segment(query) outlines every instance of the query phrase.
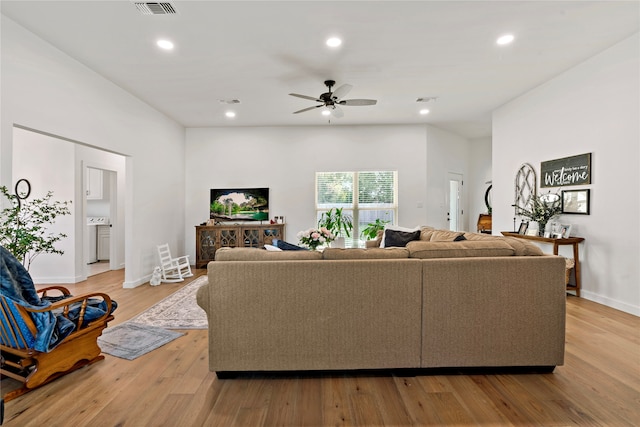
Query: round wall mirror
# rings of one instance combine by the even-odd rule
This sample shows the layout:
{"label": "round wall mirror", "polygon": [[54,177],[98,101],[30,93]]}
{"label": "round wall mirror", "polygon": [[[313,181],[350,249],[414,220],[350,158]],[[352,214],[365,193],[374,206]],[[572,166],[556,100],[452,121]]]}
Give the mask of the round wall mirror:
{"label": "round wall mirror", "polygon": [[485,192],[484,198],[488,213],[490,214],[492,213],[491,196],[492,185],[489,185]]}

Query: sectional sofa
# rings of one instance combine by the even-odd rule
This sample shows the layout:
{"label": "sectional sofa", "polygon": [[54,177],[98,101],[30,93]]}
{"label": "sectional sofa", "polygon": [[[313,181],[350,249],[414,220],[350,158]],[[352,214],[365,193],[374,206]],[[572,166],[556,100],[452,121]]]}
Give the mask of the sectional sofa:
{"label": "sectional sofa", "polygon": [[463,241],[452,241],[452,234],[424,227],[416,239],[401,247],[370,247],[366,249],[326,249],[322,251],[270,251],[248,248],[221,248],[216,254],[216,260],[208,264],[208,284],[200,288],[197,295],[198,304],[207,312],[209,324],[209,368],[220,376],[245,371],[347,370],[409,368],[535,367],[551,371],[564,360],[565,324],[565,263],[562,257],[546,255],[527,241],[465,232]]}

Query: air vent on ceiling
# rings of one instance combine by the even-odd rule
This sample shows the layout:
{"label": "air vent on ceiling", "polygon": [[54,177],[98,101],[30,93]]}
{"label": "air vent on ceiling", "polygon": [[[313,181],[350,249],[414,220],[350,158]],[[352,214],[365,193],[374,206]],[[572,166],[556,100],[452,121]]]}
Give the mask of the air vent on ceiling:
{"label": "air vent on ceiling", "polygon": [[135,2],[136,7],[142,14],[147,15],[154,15],[175,14],[177,13],[175,9],[171,3],[165,2]]}

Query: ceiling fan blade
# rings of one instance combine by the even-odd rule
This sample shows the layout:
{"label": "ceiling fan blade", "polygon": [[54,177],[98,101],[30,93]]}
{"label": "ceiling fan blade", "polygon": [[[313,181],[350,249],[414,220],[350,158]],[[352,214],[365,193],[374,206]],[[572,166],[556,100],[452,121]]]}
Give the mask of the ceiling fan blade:
{"label": "ceiling fan blade", "polygon": [[316,105],[318,106],[314,106],[299,110],[294,112],[293,114],[296,114],[312,110],[317,108],[324,107],[324,105]]}
{"label": "ceiling fan blade", "polygon": [[338,100],[345,96],[353,87],[352,85],[348,84],[343,84],[333,91],[332,96],[333,98]]}
{"label": "ceiling fan blade", "polygon": [[377,100],[367,99],[348,99],[350,100],[345,100],[339,101],[340,106],[341,105],[354,106],[358,106],[375,105],[377,102]]}
{"label": "ceiling fan blade", "polygon": [[320,100],[315,97],[304,95],[294,93],[290,93],[289,95],[300,98],[311,100],[319,102],[322,102],[322,100]]}
{"label": "ceiling fan blade", "polygon": [[332,109],[331,110],[332,115],[337,118],[340,118],[344,116],[344,113],[342,109],[337,106],[334,105]]}

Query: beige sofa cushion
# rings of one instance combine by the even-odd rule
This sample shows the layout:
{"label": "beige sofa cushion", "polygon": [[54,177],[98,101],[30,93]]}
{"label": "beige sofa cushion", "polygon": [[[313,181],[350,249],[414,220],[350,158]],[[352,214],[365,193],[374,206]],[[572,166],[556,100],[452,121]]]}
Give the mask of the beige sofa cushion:
{"label": "beige sofa cushion", "polygon": [[538,246],[531,242],[513,237],[496,236],[478,233],[465,233],[464,236],[469,241],[503,241],[510,245],[514,250],[516,256],[539,256],[544,255],[543,251]]}
{"label": "beige sofa cushion", "polygon": [[358,248],[350,248],[346,249],[336,248],[328,248],[323,251],[323,258],[327,260],[364,259],[390,259],[409,258],[409,251],[405,248],[396,247],[380,248],[375,247],[366,249]]}
{"label": "beige sofa cushion", "polygon": [[448,242],[437,242],[413,241],[406,245],[411,258],[419,258],[423,259],[440,258],[486,257],[492,257],[513,256],[515,252],[513,248],[505,242],[498,240],[494,241],[470,241]]}
{"label": "beige sofa cushion", "polygon": [[294,251],[268,251],[263,249],[253,248],[236,248],[222,247],[215,252],[215,261],[271,261],[294,260],[322,260],[322,253],[318,251],[310,251],[306,250]]}
{"label": "beige sofa cushion", "polygon": [[428,226],[423,226],[420,228],[421,232],[420,240],[426,241],[430,241],[432,235],[436,230],[435,228]]}
{"label": "beige sofa cushion", "polygon": [[433,230],[430,237],[429,241],[434,242],[454,242],[456,238],[457,238],[465,233],[459,231],[437,230]]}

